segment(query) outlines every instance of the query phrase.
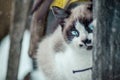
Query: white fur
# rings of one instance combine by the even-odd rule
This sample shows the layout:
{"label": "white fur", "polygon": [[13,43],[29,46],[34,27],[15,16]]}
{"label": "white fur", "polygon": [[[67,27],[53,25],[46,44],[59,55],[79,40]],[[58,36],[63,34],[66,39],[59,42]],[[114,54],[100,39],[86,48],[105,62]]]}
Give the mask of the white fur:
{"label": "white fur", "polygon": [[85,30],[84,25],[83,25],[78,21],[80,20],[77,20],[75,26],[78,31],[79,31],[79,35],[81,36],[75,38],[79,41],[73,42],[74,43],[78,42],[77,43],[77,47],[78,46],[81,44],[85,46],[83,42],[83,40],[87,39],[88,35],[88,32]]}
{"label": "white fur", "polygon": [[[38,67],[40,70],[40,72],[42,68],[44,74],[43,75],[45,76],[46,80],[91,80],[91,70],[89,70],[87,71],[74,74],[73,73],[72,71],[75,70],[79,70],[91,67],[92,65],[92,51],[87,51],[85,48],[77,49],[77,51],[75,46],[70,47],[72,46],[68,44],[67,45],[63,38],[61,30],[61,29],[60,25],[57,30],[51,35],[50,36],[45,38],[39,45],[39,46],[36,58],[37,58]],[[57,53],[54,52],[54,44],[55,46],[56,42],[59,42],[62,41],[64,48],[65,46],[65,51],[61,51]]]}
{"label": "white fur", "polygon": [[29,80],[46,80],[44,75],[42,71],[38,70],[33,70],[33,72],[31,74],[31,79]]}
{"label": "white fur", "polygon": [[[30,57],[28,55],[28,51],[30,38],[30,34],[29,31],[26,30],[24,34],[23,39],[21,52],[20,65],[19,63],[20,66],[19,67],[18,80],[23,80],[23,79],[27,73],[31,72],[32,70],[32,61]],[[0,68],[0,80],[5,80],[6,76],[7,68],[7,64],[9,52],[10,40],[9,34],[8,36],[7,36],[1,41],[0,50],[0,65],[1,63]]]}
{"label": "white fur", "polygon": [[58,53],[55,55],[55,59],[58,70],[58,72],[59,70],[61,74],[66,76],[67,77],[66,80],[91,80],[91,70],[89,71],[82,72],[74,74],[73,73],[72,71],[75,70],[82,70],[86,68],[88,68],[92,66],[92,59],[91,50],[90,52],[83,49],[81,49],[81,52],[75,52],[72,48],[68,47],[69,48],[65,51],[67,52],[62,53]]}
{"label": "white fur", "polygon": [[[42,73],[45,80],[92,80],[91,75],[92,77],[91,72],[92,74],[91,70],[86,70],[88,71],[80,72],[75,74],[71,71],[76,70],[81,70],[92,67],[92,50],[86,50],[87,46],[85,45],[82,47],[78,46],[81,44],[86,44],[82,41],[88,39],[92,39],[92,35],[87,32],[84,27],[78,20],[78,18],[85,18],[83,17],[91,18],[91,12],[88,10],[86,5],[82,5],[80,6],[79,6],[74,9],[72,9],[72,13],[65,21],[63,32],[62,31],[61,26],[58,26],[58,27],[55,32],[42,40],[39,45],[36,57],[36,61],[38,66],[38,71],[40,71]],[[65,41],[67,35],[65,35],[67,28],[68,30],[71,24],[72,26],[73,21],[74,21],[77,20],[75,26],[75,27],[78,31],[80,34],[79,36],[75,36],[69,44],[67,41]],[[57,49],[59,51],[56,51],[56,47]]]}

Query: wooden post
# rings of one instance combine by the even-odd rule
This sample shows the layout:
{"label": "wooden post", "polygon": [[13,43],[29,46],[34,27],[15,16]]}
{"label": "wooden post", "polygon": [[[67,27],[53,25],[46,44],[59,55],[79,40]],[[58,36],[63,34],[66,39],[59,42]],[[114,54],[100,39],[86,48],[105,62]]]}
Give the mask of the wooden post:
{"label": "wooden post", "polygon": [[25,26],[27,18],[28,11],[30,2],[30,0],[13,0],[12,5],[12,9],[11,18],[12,18],[11,22],[10,37],[11,40],[10,47],[9,55],[8,68],[6,80],[17,80],[18,69],[19,67],[19,62],[21,50],[21,44],[23,35],[25,28]]}
{"label": "wooden post", "polygon": [[38,46],[38,44],[43,37],[45,33],[46,25],[46,20],[48,13],[50,5],[51,4],[53,0],[48,0],[50,1],[46,0],[36,0],[35,3],[34,9],[33,9],[32,13],[34,13],[32,18],[31,27],[31,38],[30,45],[29,54],[33,59],[34,57],[35,52],[36,54],[36,50]]}
{"label": "wooden post", "polygon": [[96,8],[97,14],[96,12],[97,22],[97,26],[95,30],[94,51],[93,58],[94,62],[93,67],[93,80],[120,80],[120,1],[118,0],[96,0]]}

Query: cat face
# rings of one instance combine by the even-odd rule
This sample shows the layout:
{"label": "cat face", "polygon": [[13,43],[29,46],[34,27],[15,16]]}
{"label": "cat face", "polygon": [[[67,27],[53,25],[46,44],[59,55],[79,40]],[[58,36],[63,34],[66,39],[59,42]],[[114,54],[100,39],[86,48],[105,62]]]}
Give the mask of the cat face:
{"label": "cat face", "polygon": [[88,50],[91,50],[92,49],[93,41],[93,30],[90,26],[93,24],[91,23],[89,23],[86,27],[85,24],[81,23],[82,22],[78,19],[74,21],[70,28],[66,30],[64,34],[65,34],[65,39],[67,43],[71,46],[75,47],[76,48],[80,48]]}
{"label": "cat face", "polygon": [[92,22],[92,13],[91,6],[92,8],[91,4],[81,4],[81,5],[76,7],[71,10],[67,11],[69,10],[59,9],[61,8],[56,8],[56,10],[54,12],[55,16],[60,20],[60,24],[62,28],[62,32],[65,40],[67,44],[71,46],[79,49],[83,49],[90,50],[92,49],[93,39],[93,29],[91,28]]}

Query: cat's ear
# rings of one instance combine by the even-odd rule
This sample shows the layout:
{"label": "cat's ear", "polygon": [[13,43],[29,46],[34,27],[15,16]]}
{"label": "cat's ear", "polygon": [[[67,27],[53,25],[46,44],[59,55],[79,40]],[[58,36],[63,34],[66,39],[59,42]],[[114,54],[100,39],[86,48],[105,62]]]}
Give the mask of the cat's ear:
{"label": "cat's ear", "polygon": [[68,17],[69,17],[70,13],[70,12],[66,10],[56,6],[52,6],[53,15],[58,19],[64,19]]}
{"label": "cat's ear", "polygon": [[65,22],[64,19],[68,18],[70,15],[70,11],[68,11],[59,7],[55,6],[52,6],[52,10],[53,14],[58,21],[59,24],[61,25],[62,29],[63,30]]}

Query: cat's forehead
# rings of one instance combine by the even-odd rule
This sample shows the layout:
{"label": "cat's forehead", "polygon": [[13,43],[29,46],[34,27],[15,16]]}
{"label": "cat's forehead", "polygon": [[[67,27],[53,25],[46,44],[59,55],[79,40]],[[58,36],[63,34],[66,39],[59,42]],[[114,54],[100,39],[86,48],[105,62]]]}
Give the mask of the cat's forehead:
{"label": "cat's forehead", "polygon": [[71,26],[71,24],[72,26],[74,22],[75,23],[78,19],[82,24],[83,22],[83,24],[87,22],[91,22],[92,20],[92,11],[91,11],[88,9],[89,7],[87,4],[86,5],[82,5],[78,6],[77,7],[72,9],[71,11],[71,15],[67,18],[65,20],[65,24],[66,28]]}
{"label": "cat's forehead", "polygon": [[85,29],[85,25],[83,25],[83,24],[78,21],[80,20],[76,20],[74,23],[74,27],[79,31],[81,31]]}

